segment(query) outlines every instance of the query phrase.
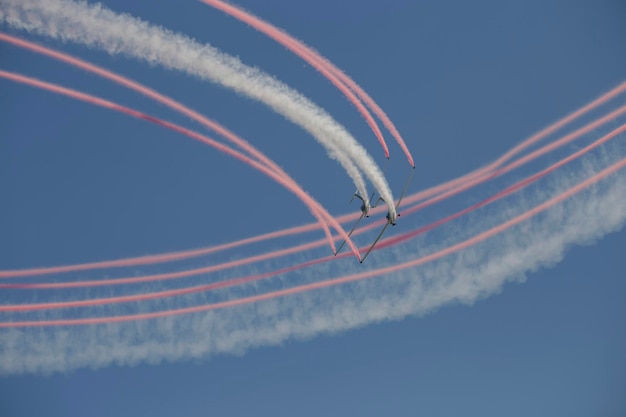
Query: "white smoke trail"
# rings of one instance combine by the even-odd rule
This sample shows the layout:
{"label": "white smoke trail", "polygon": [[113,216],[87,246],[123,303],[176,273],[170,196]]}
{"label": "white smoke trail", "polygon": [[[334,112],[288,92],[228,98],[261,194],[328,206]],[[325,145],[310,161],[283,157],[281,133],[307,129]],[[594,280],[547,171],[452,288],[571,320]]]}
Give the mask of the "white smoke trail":
{"label": "white smoke trail", "polygon": [[208,45],[202,45],[189,38],[124,14],[117,14],[99,4],[93,5],[66,0],[0,0],[0,20],[16,28],[105,50],[110,54],[122,54],[212,81],[251,98],[261,101],[289,120],[299,125],[317,139],[327,150],[330,157],[337,160],[344,168],[352,179],[361,195],[369,195],[359,169],[364,173],[388,205],[391,212],[395,213],[393,195],[385,178],[380,169],[367,152],[348,132],[327,113],[308,99],[279,81],[255,68],[248,67],[236,58],[223,53]]}
{"label": "white smoke trail", "polygon": [[[116,364],[132,365],[142,362],[156,363],[165,360],[204,357],[221,352],[239,353],[256,346],[277,344],[289,339],[309,338],[321,334],[338,332],[376,322],[424,314],[447,304],[457,302],[470,304],[500,290],[505,283],[524,279],[524,274],[560,261],[566,249],[574,244],[588,244],[610,232],[620,229],[626,221],[626,172],[622,170],[583,192],[543,213],[487,241],[437,261],[392,275],[302,294],[223,310],[141,322],[69,328],[0,330],[0,374],[65,371],[82,367],[96,368]],[[534,206],[588,177],[624,155],[623,149],[618,152],[612,149],[602,157],[602,162],[589,156],[585,163],[561,172],[537,188],[495,207],[489,214],[479,212],[466,222],[478,229],[483,229]],[[425,236],[394,249],[386,260],[376,256],[376,262],[393,262],[389,258],[404,260],[424,255],[449,244],[441,241],[435,248],[425,242],[432,237]],[[323,267],[307,273],[311,279],[327,276]],[[452,236],[458,225],[450,225],[441,235]],[[165,300],[163,307],[174,308],[181,300]],[[51,320],[56,312],[44,313]]]}

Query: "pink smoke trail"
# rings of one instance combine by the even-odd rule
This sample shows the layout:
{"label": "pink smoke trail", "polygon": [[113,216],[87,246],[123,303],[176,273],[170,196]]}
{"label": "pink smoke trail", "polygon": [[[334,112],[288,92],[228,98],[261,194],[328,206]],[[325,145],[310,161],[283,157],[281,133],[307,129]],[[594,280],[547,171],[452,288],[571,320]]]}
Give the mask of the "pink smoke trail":
{"label": "pink smoke trail", "polygon": [[[365,107],[361,104],[361,100],[373,111],[395,138],[413,168],[415,167],[414,160],[403,139],[390,119],[368,94],[349,77],[330,62],[311,48],[275,26],[237,7],[218,0],[200,0],[207,4],[247,24],[276,41],[303,59],[311,65],[336,86],[360,112],[376,136],[384,150],[385,156],[389,159],[389,151],[384,139],[376,123]],[[355,97],[354,92],[362,99]]]}
{"label": "pink smoke trail", "polygon": [[107,324],[160,318],[227,308],[291,295],[371,278],[400,271],[409,268],[421,265],[441,258],[472,246],[496,235],[518,224],[563,201],[586,188],[623,168],[626,164],[625,158],[560,194],[510,220],[503,223],[464,241],[429,255],[399,264],[393,265],[375,270],[371,270],[323,281],[257,295],[216,303],[176,309],[146,313],[106,317],[94,317],[88,318],[6,322],[0,322],[0,328],[35,327],[68,326],[98,324]]}
{"label": "pink smoke trail", "polygon": [[[476,177],[481,177],[502,167],[504,163],[534,144],[544,139],[549,135],[555,132],[574,120],[606,103],[626,91],[626,82],[622,82],[621,84],[584,106],[527,138],[496,160],[484,167],[462,176],[410,196],[405,198],[405,204],[410,204],[433,195],[437,193],[445,191],[464,183],[476,181]],[[578,129],[573,137],[567,141],[571,141],[592,129]],[[545,150],[542,154],[537,153],[536,157],[545,154],[549,150]]]}
{"label": "pink smoke trail", "polygon": [[[626,105],[625,105],[598,119],[562,137],[557,140],[542,147],[510,163],[490,172],[486,171],[481,174],[465,180],[455,187],[441,193],[433,197],[429,198],[414,206],[403,209],[402,214],[410,214],[467,190],[472,187],[509,172],[544,155],[553,150],[570,142],[608,122],[620,116],[626,114]],[[409,203],[413,203],[419,193],[405,198]]]}
{"label": "pink smoke trail", "polygon": [[[310,261],[278,270],[250,277],[236,278],[221,282],[186,288],[151,293],[86,300],[64,302],[9,305],[0,306],[0,312],[15,312],[91,306],[107,304],[141,301],[207,291],[239,285],[330,261],[334,257],[325,257],[320,259]],[[379,243],[375,249],[380,249],[392,246],[414,238],[445,223],[453,220],[505,197],[548,175],[568,163],[584,155],[626,131],[626,123],[585,147],[539,172],[528,177],[484,200],[458,212],[411,232],[406,233],[396,237],[387,238]],[[65,288],[83,286],[87,285],[75,285],[91,282],[89,281],[82,282],[43,284],[8,284],[0,285],[0,288],[42,289],[47,288]],[[90,281],[96,283],[99,281]]]}
{"label": "pink smoke trail", "polygon": [[49,267],[36,268],[16,270],[4,270],[0,271],[0,278],[15,278],[40,275],[44,275],[106,268],[138,266],[187,259],[193,257],[198,257],[242,246],[248,244],[256,243],[271,239],[317,230],[319,224],[309,224],[306,225],[263,234],[223,244],[197,249],[153,255],[149,255],[115,260]]}
{"label": "pink smoke trail", "polygon": [[[275,171],[280,175],[289,178],[287,174],[272,161],[250,144],[216,122],[207,118],[172,99],[134,81],[64,53],[27,41],[0,32],[0,40],[14,45],[55,59],[72,65],[110,80],[140,93],[181,113],[223,136]],[[333,220],[334,226],[343,239],[348,239],[347,243],[356,257],[360,260],[360,255],[356,247],[338,223]],[[334,253],[335,249],[334,242],[327,227],[321,219],[323,229],[327,232],[327,238]],[[330,222],[329,216],[324,216]]]}
{"label": "pink smoke trail", "polygon": [[[8,270],[0,271],[0,278],[17,278],[21,277],[52,274],[97,269],[101,269],[115,267],[125,267],[145,265],[179,260],[206,255],[242,246],[248,244],[256,243],[271,239],[317,230],[319,224],[307,224],[309,225],[300,226],[259,235],[227,243],[204,248],[153,255],[149,255],[115,260],[49,267],[36,268],[16,270]],[[324,239],[316,242],[325,243]]]}

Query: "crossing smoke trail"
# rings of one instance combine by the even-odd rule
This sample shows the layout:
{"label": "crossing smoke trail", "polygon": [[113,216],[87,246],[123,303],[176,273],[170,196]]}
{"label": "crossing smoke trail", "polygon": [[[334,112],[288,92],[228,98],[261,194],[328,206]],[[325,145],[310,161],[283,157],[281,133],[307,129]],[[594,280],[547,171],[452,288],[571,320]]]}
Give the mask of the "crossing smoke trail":
{"label": "crossing smoke trail", "polygon": [[225,54],[208,45],[201,45],[190,39],[126,15],[118,15],[100,5],[92,6],[67,0],[0,0],[0,19],[13,27],[68,41],[76,42],[92,47],[103,49],[111,54],[122,54],[212,81],[263,103],[307,131],[326,148],[331,158],[335,159],[342,165],[354,182],[360,194],[369,196],[361,171],[367,176],[386,203],[390,212],[395,215],[394,197],[383,174],[366,150],[338,123],[327,113],[308,99],[272,77],[245,65],[235,58]]}
{"label": "crossing smoke trail", "polygon": [[[492,163],[480,169],[456,179],[405,197],[406,204],[416,204],[402,209],[405,214],[413,213],[457,194],[490,179],[506,173],[523,165],[598,128],[602,125],[626,113],[626,106],[621,107],[598,119],[556,140],[505,166],[504,163],[525,149],[545,138],[570,122],[615,98],[626,90],[626,83],[622,83],[610,91],[523,141]],[[243,245],[305,232],[316,230],[315,225],[310,224],[252,237],[229,243],[206,248],[126,259],[65,266],[7,271],[0,271],[0,278],[21,277],[34,275],[58,273],[100,268],[135,266],[184,259],[191,257],[205,255],[234,248]],[[121,83],[140,92],[145,92],[133,83],[128,83],[122,78],[77,59],[61,53],[0,33],[0,39],[64,61]],[[39,288],[57,288],[72,287],[69,283],[57,283]],[[156,99],[173,108],[179,108],[148,91],[150,97]],[[346,215],[338,219],[343,222],[355,220],[357,215]],[[207,125],[202,116],[191,112],[190,116]],[[317,246],[322,243],[318,241],[316,245],[299,246],[295,249],[303,250]],[[103,280],[100,285],[107,285],[109,281]]]}

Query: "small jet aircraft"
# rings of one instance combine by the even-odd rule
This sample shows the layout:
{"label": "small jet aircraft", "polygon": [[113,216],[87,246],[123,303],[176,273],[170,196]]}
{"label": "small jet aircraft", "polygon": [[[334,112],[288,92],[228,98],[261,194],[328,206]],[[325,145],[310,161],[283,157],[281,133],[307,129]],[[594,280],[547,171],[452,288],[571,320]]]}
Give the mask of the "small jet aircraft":
{"label": "small jet aircraft", "polygon": [[362,203],[360,209],[362,213],[363,216],[368,217],[369,217],[369,211],[371,207],[371,202],[370,200],[366,200],[357,192],[355,192],[352,197],[350,201],[350,204],[354,199],[355,197],[359,199]]}
{"label": "small jet aircraft", "polygon": [[[394,212],[388,211],[386,215],[387,222],[365,254],[360,261],[362,264],[366,258],[381,238],[389,225],[395,226],[397,219],[400,215],[397,211],[404,196],[411,182],[415,169],[414,167],[413,167],[400,196],[395,206]],[[379,197],[376,204],[372,205],[370,200],[366,200],[357,192],[355,192],[350,201],[351,204],[355,197],[361,200],[361,217],[357,220],[348,234],[348,237],[350,237],[360,222],[364,217],[369,217],[369,213],[370,209],[377,206],[381,201],[384,202],[383,198]],[[345,239],[335,252],[336,256],[346,243]],[[372,200],[374,195],[372,194]]]}
{"label": "small jet aircraft", "polygon": [[[371,207],[371,201],[365,199],[357,192],[355,192],[350,200],[349,204],[353,201],[355,197],[359,199],[362,203],[360,208],[361,212],[361,215],[358,220],[357,220],[348,234],[348,237],[350,237],[360,222],[364,217],[369,217],[369,211]],[[347,240],[344,240],[335,252],[335,257],[339,253],[345,244]]]}
{"label": "small jet aircraft", "polygon": [[[374,248],[383,235],[389,225],[395,226],[397,218],[401,215],[398,212],[401,202],[410,184],[413,175],[415,171],[415,167],[414,166],[406,182],[402,192],[397,202],[394,206],[395,209],[394,212],[388,211],[386,215],[387,222],[363,257],[361,258],[360,263],[363,263],[369,254]],[[385,201],[379,197],[377,203],[374,207],[381,201]]]}

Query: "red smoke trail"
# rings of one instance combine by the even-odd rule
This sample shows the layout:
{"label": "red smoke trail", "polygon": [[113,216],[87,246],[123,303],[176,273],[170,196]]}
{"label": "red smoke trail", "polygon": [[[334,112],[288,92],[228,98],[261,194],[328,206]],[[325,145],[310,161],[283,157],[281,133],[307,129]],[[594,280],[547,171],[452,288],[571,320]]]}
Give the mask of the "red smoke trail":
{"label": "red smoke trail", "polygon": [[491,167],[496,167],[501,165],[515,155],[519,153],[523,150],[536,143],[584,114],[591,111],[613,99],[626,90],[626,82],[623,83],[574,112],[570,114],[533,135],[509,151],[488,166]]}
{"label": "red smoke trail", "polygon": [[[230,279],[225,281],[202,285],[171,290],[166,290],[158,292],[146,293],[131,295],[64,302],[42,303],[14,305],[0,305],[0,312],[22,312],[53,309],[85,307],[108,304],[143,301],[209,291],[240,285],[272,277],[278,275],[290,272],[336,259],[335,255],[321,258],[273,271],[269,271],[261,274],[245,277]],[[28,284],[16,284],[16,288],[22,288],[21,285],[30,285]],[[0,288],[4,288],[11,287],[11,283],[6,286],[0,286]],[[346,257],[346,254],[337,256]]]}
{"label": "red smoke trail", "polygon": [[[474,173],[469,179],[467,176],[459,177],[464,179],[458,186],[443,192],[420,203],[402,210],[402,214],[409,214],[456,195],[474,186],[479,185],[489,180],[509,172],[523,165],[544,155],[553,150],[570,142],[608,122],[620,116],[626,114],[626,105],[562,137],[557,140],[542,147],[518,159],[491,172],[487,171],[481,173],[480,175]],[[418,193],[404,199],[410,204],[424,197]],[[431,193],[435,187],[425,191]]]}
{"label": "red smoke trail", "polygon": [[213,253],[267,240],[310,231],[317,230],[318,224],[308,224],[310,225],[301,226],[268,233],[227,243],[204,248],[168,253],[115,260],[49,267],[15,270],[8,270],[0,271],[0,278],[14,278],[89,270],[117,267],[126,267],[160,263],[185,259],[207,255]]}
{"label": "red smoke trail", "polygon": [[[337,256],[327,256],[276,270],[250,276],[235,278],[224,281],[196,286],[156,292],[112,297],[63,302],[42,303],[10,305],[4,305],[0,304],[0,312],[22,312],[55,309],[86,307],[108,304],[111,304],[144,301],[154,299],[165,298],[195,293],[211,291],[245,284],[302,269],[308,267],[331,261],[338,258],[344,258],[348,256],[347,254],[341,254]],[[10,286],[13,284],[1,285],[0,288],[23,288],[19,285],[29,285],[27,284],[18,284],[14,287]]]}
{"label": "red smoke trail", "polygon": [[[204,267],[175,272],[138,276],[98,280],[50,283],[24,284],[0,284],[0,288],[15,288],[26,289],[30,288],[47,289],[55,289],[106,286],[110,285],[133,284],[183,278],[225,270],[271,259],[278,257],[290,255],[321,246],[324,242],[322,239],[312,242],[284,249],[274,251],[241,259]],[[328,257],[328,259],[335,259],[345,256],[338,255],[337,257],[333,256]]]}
{"label": "red smoke trail", "polygon": [[[624,82],[593,101],[545,128],[526,139],[493,162],[484,167],[462,176],[405,198],[405,204],[410,204],[440,192],[446,191],[459,185],[469,181],[473,184],[476,179],[496,170],[513,157],[534,144],[544,139],[549,135],[555,132],[574,120],[606,103],[626,91],[626,82]],[[572,140],[591,130],[586,130],[578,129],[575,137],[571,137],[568,141]],[[547,146],[551,146],[540,154],[536,151],[535,158],[553,149],[552,145]],[[564,143],[557,141],[560,145]],[[623,107],[617,111],[622,111]]]}
{"label": "red smoke trail", "polygon": [[[277,172],[281,177],[290,178],[281,168],[250,144],[219,124],[186,107],[180,103],[149,88],[127,78],[89,63],[80,59],[0,32],[0,40],[50,57],[77,67],[105,78],[138,92],[187,116],[223,136],[249,153],[261,162]],[[356,257],[360,260],[360,255],[356,247],[341,226],[324,210],[323,215],[329,223],[333,223],[334,227],[343,239],[347,239],[347,243]],[[320,220],[322,226],[327,233],[327,238],[334,253],[335,246],[329,231],[322,220]],[[298,188],[297,184],[291,180]]]}
{"label": "red smoke trail", "polygon": [[[17,278],[21,277],[52,274],[115,267],[125,267],[145,265],[186,259],[205,255],[271,239],[317,230],[318,224],[308,224],[310,225],[300,226],[264,234],[227,243],[204,248],[168,253],[115,260],[79,264],[17,270],[10,270],[0,271],[0,278]],[[317,242],[324,243],[324,239]]]}
{"label": "red smoke trail", "polygon": [[[333,256],[305,262],[300,264],[254,276],[231,279],[225,281],[186,288],[149,293],[86,300],[62,302],[12,305],[0,305],[0,312],[11,312],[83,307],[116,303],[135,302],[214,290],[243,284],[282,274],[332,260]],[[397,237],[388,238],[380,242],[375,249],[380,249],[392,246],[414,238],[445,223],[453,220],[507,196],[542,178],[568,163],[582,156],[626,131],[626,123],[580,150],[537,173],[532,175],[480,202],[460,211],[414,231],[403,234]],[[0,288],[40,289],[45,288],[68,288],[88,285],[79,285],[91,282],[98,283],[98,281],[82,281],[84,282],[43,284],[10,284],[0,285]],[[194,270],[183,272],[188,273]]]}
{"label": "red smoke trail", "polygon": [[253,296],[211,304],[190,307],[170,310],[119,316],[30,321],[0,322],[0,328],[65,326],[99,324],[106,324],[159,318],[220,309],[277,298],[304,292],[362,280],[396,272],[433,261],[467,248],[494,236],[518,224],[559,203],[626,166],[626,158],[625,158],[562,193],[514,218],[464,241],[429,255],[410,261],[378,269],[313,283]]}
{"label": "red smoke trail", "polygon": [[383,148],[386,157],[389,158],[389,152],[381,132],[372,117],[352,91],[354,91],[379,118],[394,137],[402,149],[412,167],[415,167],[414,160],[403,139],[389,118],[366,92],[344,73],[323,57],[300,41],[292,37],[282,30],[241,9],[218,0],[201,0],[205,3],[249,25],[273,39],[305,60],[335,85],[359,111],[375,134]]}

